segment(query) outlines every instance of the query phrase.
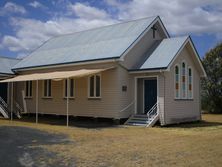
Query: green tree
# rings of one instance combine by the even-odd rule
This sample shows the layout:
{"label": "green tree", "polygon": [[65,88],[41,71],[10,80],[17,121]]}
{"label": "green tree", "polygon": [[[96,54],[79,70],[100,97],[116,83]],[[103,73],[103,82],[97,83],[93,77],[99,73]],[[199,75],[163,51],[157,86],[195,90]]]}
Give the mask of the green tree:
{"label": "green tree", "polygon": [[202,109],[209,111],[207,112],[216,113],[222,113],[222,43],[221,43],[207,53],[206,54],[203,60],[203,64],[205,68],[207,74],[207,78],[203,79],[202,82]]}

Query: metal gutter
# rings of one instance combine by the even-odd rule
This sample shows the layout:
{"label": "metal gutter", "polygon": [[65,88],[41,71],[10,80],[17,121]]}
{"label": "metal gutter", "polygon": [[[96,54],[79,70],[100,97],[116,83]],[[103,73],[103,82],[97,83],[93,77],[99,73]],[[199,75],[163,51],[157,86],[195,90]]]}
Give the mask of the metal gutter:
{"label": "metal gutter", "polygon": [[167,67],[160,67],[162,68],[157,68],[143,69],[133,69],[127,71],[130,73],[138,73],[151,72],[157,72],[166,71],[167,69]]}
{"label": "metal gutter", "polygon": [[76,65],[85,65],[90,64],[103,63],[116,62],[117,59],[119,59],[119,57],[110,57],[112,58],[98,59],[86,60],[82,61],[72,62],[63,63],[53,64],[46,65],[34,66],[22,68],[18,68],[12,69],[14,72],[25,71],[31,70],[46,69],[53,68],[66,67]]}

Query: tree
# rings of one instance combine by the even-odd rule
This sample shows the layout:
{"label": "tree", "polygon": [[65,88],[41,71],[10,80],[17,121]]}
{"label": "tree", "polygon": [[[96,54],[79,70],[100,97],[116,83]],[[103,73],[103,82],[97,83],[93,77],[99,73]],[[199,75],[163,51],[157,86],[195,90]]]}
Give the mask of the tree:
{"label": "tree", "polygon": [[213,113],[222,113],[222,43],[209,51],[205,56],[203,60],[203,64],[207,74],[207,78],[204,78],[202,81],[202,108],[207,111]]}

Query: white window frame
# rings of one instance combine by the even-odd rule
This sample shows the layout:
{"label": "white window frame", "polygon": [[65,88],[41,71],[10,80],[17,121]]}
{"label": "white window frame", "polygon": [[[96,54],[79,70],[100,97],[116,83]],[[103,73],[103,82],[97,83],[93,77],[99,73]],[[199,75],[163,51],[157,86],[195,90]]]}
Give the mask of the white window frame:
{"label": "white window frame", "polygon": [[[76,91],[75,87],[76,83],[75,85],[75,79],[74,78],[70,78],[68,79],[64,79],[63,82],[63,96],[66,100],[67,97],[66,94],[66,80],[69,80],[69,91],[68,91],[67,90],[67,94],[68,96],[68,92],[69,92],[69,97],[70,99],[75,98]],[[73,96],[71,96],[71,91],[70,93],[71,89],[71,80],[73,80]],[[67,88],[68,90],[68,85],[67,84]]]}
{"label": "white window frame", "polygon": [[[174,98],[176,99],[180,99],[181,84],[180,82],[181,78],[181,74],[180,76],[181,73],[180,66],[181,65],[177,64],[174,66]],[[179,71],[178,76],[178,88],[179,86],[178,91],[178,98],[176,95],[176,87],[175,89],[176,81],[176,76],[175,69],[177,65]]]}
{"label": "white window frame", "polygon": [[[33,95],[33,82],[32,81],[25,81],[25,98],[32,98]],[[27,86],[28,86],[28,93],[27,93]],[[27,85],[27,83],[29,84]],[[30,90],[32,90],[30,91]],[[31,84],[32,83],[32,84]],[[31,85],[32,85],[32,86]],[[27,94],[28,94],[28,95]]]}
{"label": "white window frame", "polygon": [[[187,65],[186,61],[182,61],[181,66],[181,99],[187,99],[187,85],[188,81],[187,76]],[[184,74],[185,78],[185,98],[183,95],[183,78],[182,80],[183,74],[183,62],[185,65],[185,76]]]}
{"label": "white window frame", "polygon": [[[101,86],[102,80],[101,82],[102,79],[101,74],[94,74],[94,75],[90,75],[88,78],[88,98],[91,99],[98,99],[102,98],[101,95],[102,91],[101,90]],[[96,76],[99,76],[100,78],[100,96],[96,96]],[[92,96],[90,96],[90,78],[93,76],[94,78],[94,95]]]}
{"label": "white window frame", "polygon": [[[193,72],[193,68],[190,66],[188,66],[187,70],[188,68],[187,73],[187,79],[188,77],[187,81],[188,85],[187,94],[188,99],[193,99],[193,89],[194,91],[193,87],[194,89],[193,84],[193,77],[194,79]],[[189,86],[190,78],[189,73],[189,69],[191,69],[191,89],[192,87],[191,92],[191,96],[190,98]]]}
{"label": "white window frame", "polygon": [[[52,79],[51,82],[51,94],[49,97],[49,82],[50,78],[49,80],[43,80],[43,84],[41,85],[43,85],[42,89],[43,87],[42,92],[43,96],[41,97],[46,98],[52,98]],[[47,93],[46,94],[48,95],[45,96],[45,92],[44,91],[45,87],[45,83],[44,85],[45,81],[47,81]]]}

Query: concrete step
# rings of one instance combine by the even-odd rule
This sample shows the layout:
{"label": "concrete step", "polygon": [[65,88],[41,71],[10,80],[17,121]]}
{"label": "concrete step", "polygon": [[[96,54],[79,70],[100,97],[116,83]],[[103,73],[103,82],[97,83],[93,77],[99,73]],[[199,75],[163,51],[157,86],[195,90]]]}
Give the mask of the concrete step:
{"label": "concrete step", "polygon": [[149,126],[153,126],[155,123],[157,119],[157,117],[155,116],[148,119],[147,115],[132,115],[125,123],[125,125],[136,126],[145,126],[143,127]]}
{"label": "concrete step", "polygon": [[133,115],[133,117],[142,118],[147,118],[147,115],[145,114],[143,115]]}
{"label": "concrete step", "polygon": [[149,119],[147,118],[141,118],[135,117],[131,117],[131,120],[140,120],[147,121]]}
{"label": "concrete step", "polygon": [[141,120],[129,120],[128,123],[140,123],[147,124],[151,121],[145,120],[147,121]]}
{"label": "concrete step", "polygon": [[137,123],[136,122],[132,123],[128,123],[124,125],[133,126],[142,126],[146,127],[147,126],[146,122],[145,124],[141,123]]}

